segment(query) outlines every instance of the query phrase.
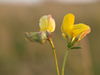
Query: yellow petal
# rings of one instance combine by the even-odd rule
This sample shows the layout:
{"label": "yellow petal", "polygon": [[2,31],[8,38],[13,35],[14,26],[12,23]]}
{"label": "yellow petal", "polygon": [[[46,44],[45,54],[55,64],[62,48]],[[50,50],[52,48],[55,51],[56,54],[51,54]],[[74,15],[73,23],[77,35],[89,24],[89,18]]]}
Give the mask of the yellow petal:
{"label": "yellow petal", "polygon": [[44,31],[53,32],[55,29],[55,21],[52,17],[51,15],[46,15],[42,17],[41,16],[39,25],[40,27],[40,31]]}
{"label": "yellow petal", "polygon": [[43,31],[47,30],[48,22],[48,18],[46,14],[45,16],[41,17],[40,20],[39,24],[41,32],[42,31]]}
{"label": "yellow petal", "polygon": [[67,35],[70,36],[71,34],[71,30],[72,30],[75,18],[76,17],[72,14],[70,13],[66,15],[65,14],[61,28],[62,32]]}
{"label": "yellow petal", "polygon": [[85,24],[78,24],[74,25],[72,32],[72,36],[74,37],[78,37],[79,41],[80,40],[86,36],[91,30],[89,26]]}

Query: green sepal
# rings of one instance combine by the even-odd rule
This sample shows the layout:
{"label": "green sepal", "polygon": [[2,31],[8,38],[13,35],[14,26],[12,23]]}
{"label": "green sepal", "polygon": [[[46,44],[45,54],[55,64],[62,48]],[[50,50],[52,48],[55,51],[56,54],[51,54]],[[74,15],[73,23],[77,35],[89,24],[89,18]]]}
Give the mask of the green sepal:
{"label": "green sepal", "polygon": [[68,48],[72,48],[73,46],[76,42],[77,41],[72,41],[74,42],[69,42],[67,45]]}
{"label": "green sepal", "polygon": [[67,45],[68,48],[71,48],[73,45],[70,41]]}
{"label": "green sepal", "polygon": [[71,48],[74,49],[78,49],[80,47],[73,47],[75,44],[75,42],[76,44],[78,39],[77,38],[75,39],[74,40],[69,42],[67,45],[67,47],[71,49]]}

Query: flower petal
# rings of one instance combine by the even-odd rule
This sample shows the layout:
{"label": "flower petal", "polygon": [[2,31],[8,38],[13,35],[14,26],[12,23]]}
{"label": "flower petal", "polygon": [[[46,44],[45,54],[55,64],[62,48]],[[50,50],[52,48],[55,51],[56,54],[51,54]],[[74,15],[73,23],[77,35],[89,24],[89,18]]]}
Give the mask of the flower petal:
{"label": "flower petal", "polygon": [[72,32],[73,35],[71,36],[78,38],[78,40],[80,40],[86,36],[91,30],[89,26],[85,24],[81,24],[83,23],[74,25]]}
{"label": "flower petal", "polygon": [[44,31],[53,32],[55,29],[55,21],[52,17],[51,15],[46,15],[42,17],[41,16],[39,25],[40,27],[40,31]]}
{"label": "flower petal", "polygon": [[61,28],[62,32],[69,36],[71,35],[71,31],[73,27],[74,23],[75,16],[73,14],[69,13],[70,14],[65,15],[63,21]]}

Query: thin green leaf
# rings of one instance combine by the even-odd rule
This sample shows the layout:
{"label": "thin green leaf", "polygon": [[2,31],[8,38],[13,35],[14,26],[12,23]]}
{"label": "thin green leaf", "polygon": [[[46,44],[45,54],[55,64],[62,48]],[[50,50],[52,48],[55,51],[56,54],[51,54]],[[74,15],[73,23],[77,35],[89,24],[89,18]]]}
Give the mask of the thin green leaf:
{"label": "thin green leaf", "polygon": [[73,47],[70,49],[81,49],[81,47]]}

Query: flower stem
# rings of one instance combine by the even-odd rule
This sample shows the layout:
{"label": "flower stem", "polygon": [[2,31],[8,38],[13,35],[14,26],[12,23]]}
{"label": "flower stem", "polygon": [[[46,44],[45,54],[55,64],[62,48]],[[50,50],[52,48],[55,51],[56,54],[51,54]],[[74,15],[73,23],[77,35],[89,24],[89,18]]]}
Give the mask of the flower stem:
{"label": "flower stem", "polygon": [[62,70],[61,75],[64,75],[65,67],[66,64],[69,51],[69,48],[68,48],[65,53],[63,62],[62,66]]}
{"label": "flower stem", "polygon": [[48,39],[53,51],[54,58],[56,66],[57,74],[57,75],[61,75],[60,74],[58,63],[56,52],[56,50],[53,42],[51,38]]}

